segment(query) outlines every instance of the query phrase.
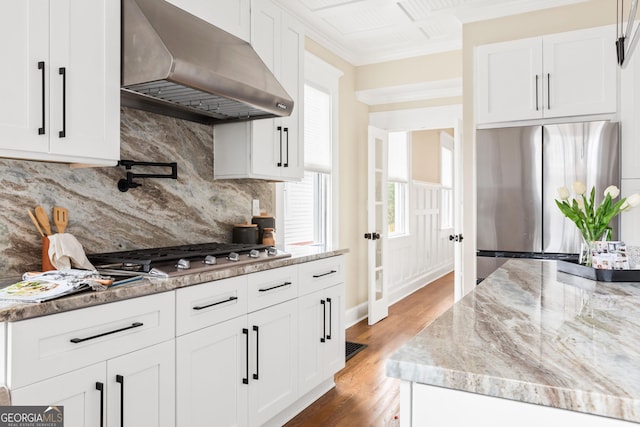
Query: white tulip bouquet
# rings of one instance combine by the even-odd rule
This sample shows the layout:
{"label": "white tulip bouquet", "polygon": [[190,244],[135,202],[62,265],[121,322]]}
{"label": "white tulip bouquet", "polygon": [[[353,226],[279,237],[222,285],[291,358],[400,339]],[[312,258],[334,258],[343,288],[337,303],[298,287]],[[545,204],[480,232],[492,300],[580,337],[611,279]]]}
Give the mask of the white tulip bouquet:
{"label": "white tulip bouquet", "polygon": [[558,189],[558,194],[560,201],[556,199],[556,204],[565,216],[575,223],[582,235],[583,239],[587,242],[599,240],[611,240],[611,228],[610,223],[613,218],[622,212],[627,211],[640,204],[640,194],[636,193],[626,198],[622,198],[614,204],[613,200],[620,195],[620,190],[614,185],[607,187],[604,192],[604,199],[598,207],[595,203],[595,186],[591,191],[589,197],[586,196],[586,188],[584,183],[577,181],[571,186],[576,196],[570,200],[570,192],[568,188],[563,186]]}

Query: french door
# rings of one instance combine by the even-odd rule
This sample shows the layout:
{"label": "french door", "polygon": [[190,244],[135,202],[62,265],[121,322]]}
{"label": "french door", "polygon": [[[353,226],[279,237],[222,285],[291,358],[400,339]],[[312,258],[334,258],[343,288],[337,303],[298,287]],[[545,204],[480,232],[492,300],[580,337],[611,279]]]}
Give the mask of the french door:
{"label": "french door", "polygon": [[385,269],[386,262],[387,234],[388,229],[387,204],[388,187],[387,178],[387,157],[388,135],[386,131],[370,126],[368,134],[368,227],[364,236],[368,241],[368,324],[372,325],[388,316],[388,290],[387,275]]}

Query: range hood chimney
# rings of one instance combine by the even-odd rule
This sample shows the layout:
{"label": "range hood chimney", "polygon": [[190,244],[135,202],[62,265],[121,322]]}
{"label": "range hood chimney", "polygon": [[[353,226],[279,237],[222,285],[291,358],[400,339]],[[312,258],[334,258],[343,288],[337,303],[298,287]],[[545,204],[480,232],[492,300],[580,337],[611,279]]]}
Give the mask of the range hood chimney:
{"label": "range hood chimney", "polygon": [[122,76],[121,99],[122,105],[207,124],[286,116],[290,115],[293,108],[293,100],[253,49],[250,44],[163,0],[122,0],[123,7],[122,40]]}

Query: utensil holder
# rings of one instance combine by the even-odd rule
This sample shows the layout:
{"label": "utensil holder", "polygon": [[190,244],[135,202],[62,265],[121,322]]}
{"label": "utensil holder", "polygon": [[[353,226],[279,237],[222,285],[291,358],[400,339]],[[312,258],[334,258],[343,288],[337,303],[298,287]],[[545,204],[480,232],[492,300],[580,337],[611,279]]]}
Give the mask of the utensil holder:
{"label": "utensil holder", "polygon": [[48,253],[49,247],[50,242],[48,236],[44,236],[42,239],[42,272],[47,271],[56,270],[56,269],[52,264]]}

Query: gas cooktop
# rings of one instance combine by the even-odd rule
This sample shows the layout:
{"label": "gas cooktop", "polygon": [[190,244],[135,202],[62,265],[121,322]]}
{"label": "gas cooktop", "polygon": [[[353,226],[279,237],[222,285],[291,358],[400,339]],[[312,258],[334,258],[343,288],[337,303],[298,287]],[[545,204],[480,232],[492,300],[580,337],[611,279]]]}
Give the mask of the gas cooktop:
{"label": "gas cooktop", "polygon": [[141,273],[148,273],[161,276],[174,276],[184,274],[190,274],[238,265],[248,264],[281,258],[290,257],[291,255],[268,245],[225,243],[213,242],[209,243],[154,248],[95,254],[87,254],[89,261],[99,270],[110,270],[122,272]]}

